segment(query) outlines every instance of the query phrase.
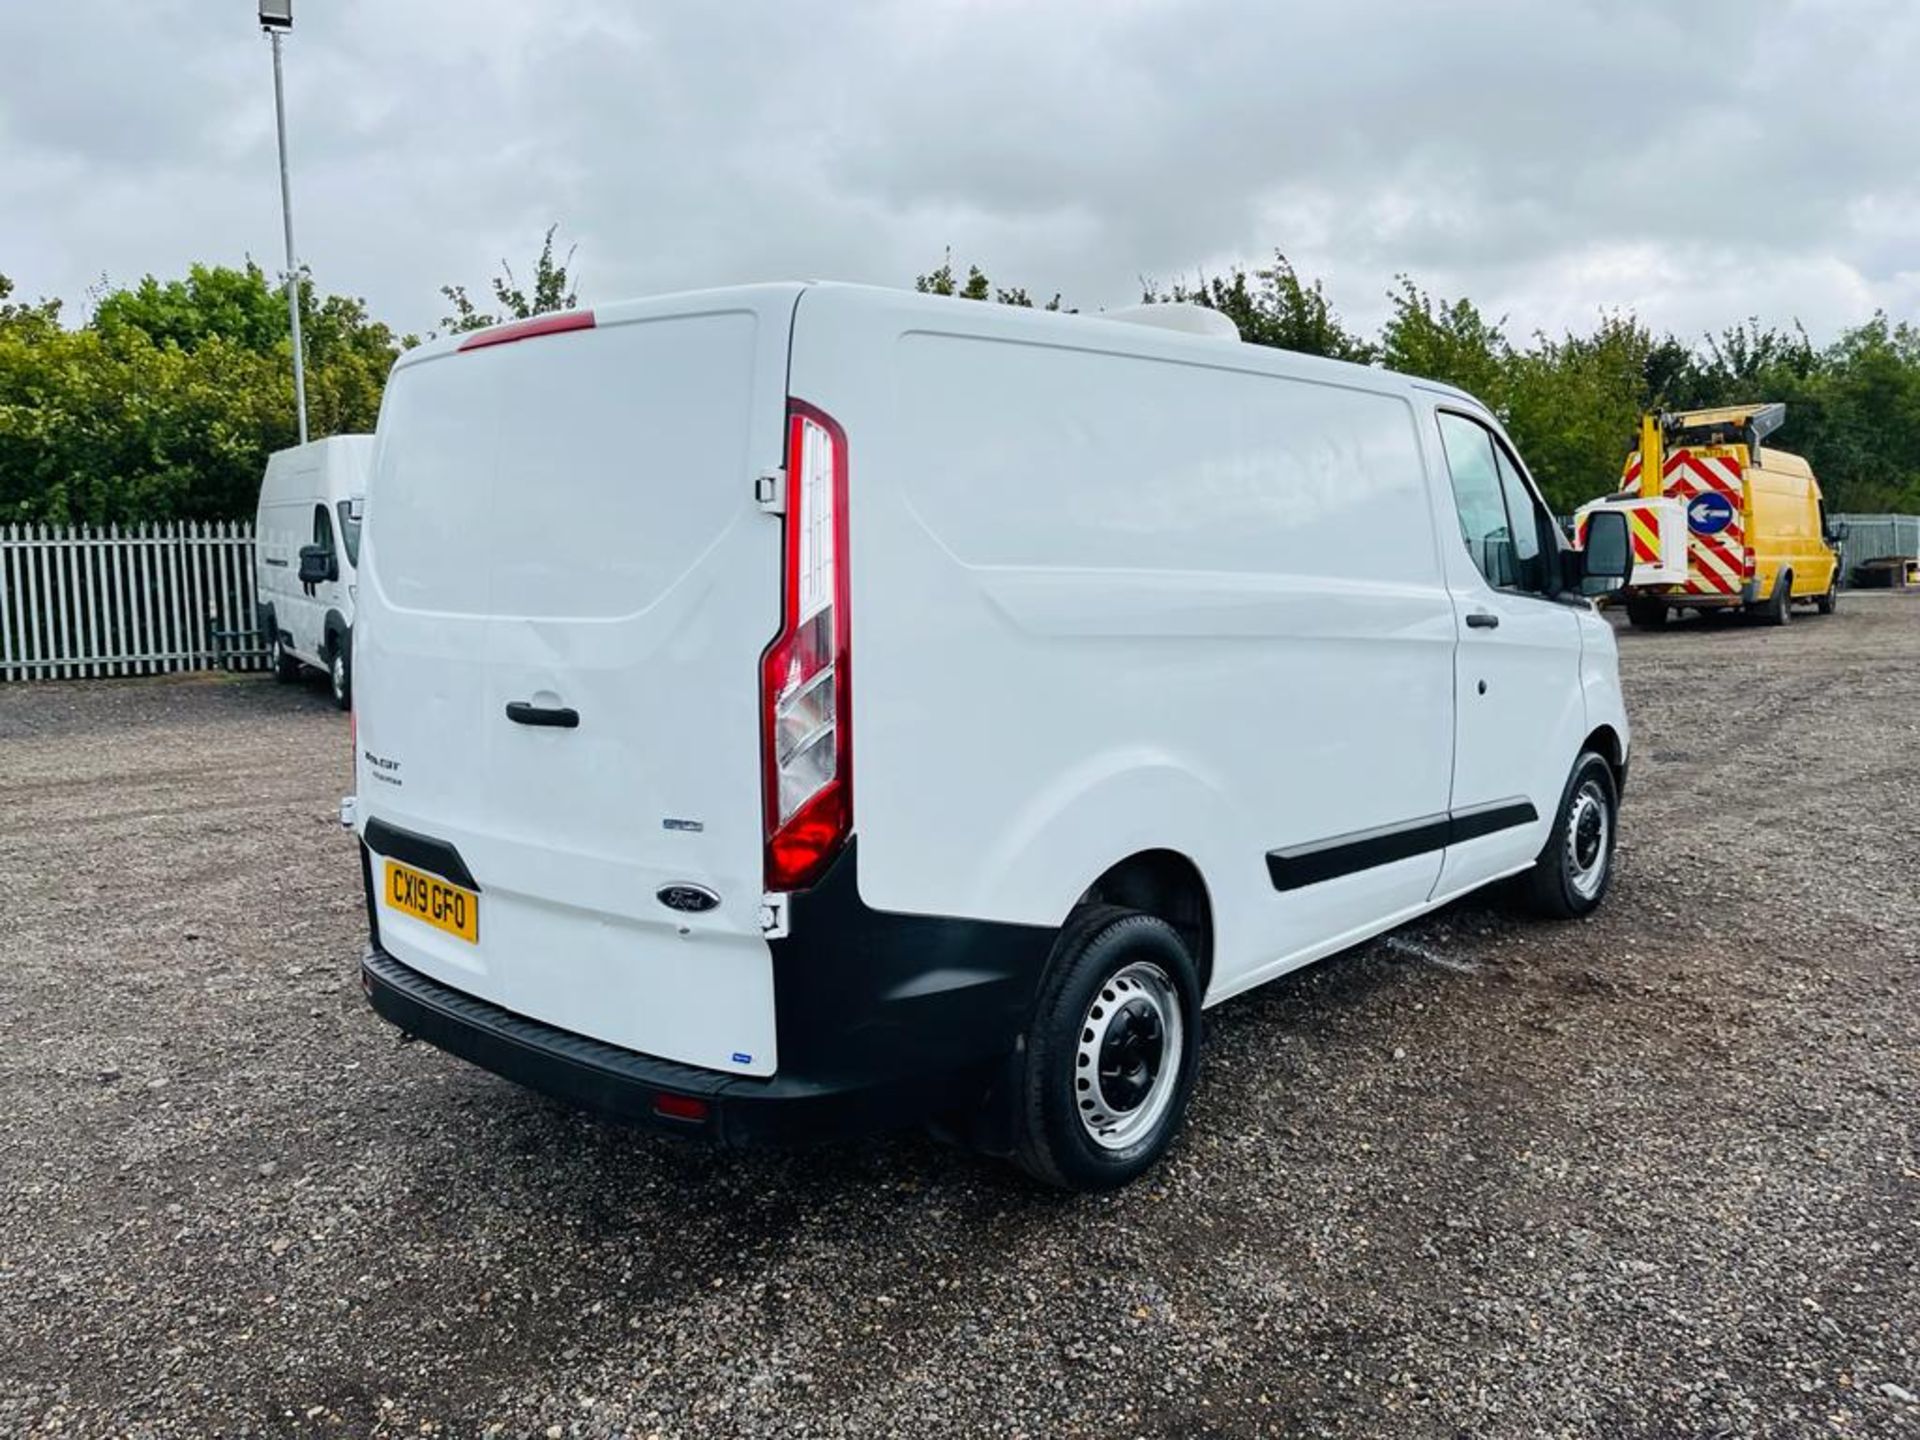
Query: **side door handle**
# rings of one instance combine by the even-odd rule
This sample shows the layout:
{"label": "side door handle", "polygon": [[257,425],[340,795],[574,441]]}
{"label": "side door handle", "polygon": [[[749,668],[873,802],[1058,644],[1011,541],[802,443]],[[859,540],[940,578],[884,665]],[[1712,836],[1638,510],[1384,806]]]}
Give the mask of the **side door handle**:
{"label": "side door handle", "polygon": [[579,727],[580,719],[578,712],[570,707],[551,707],[537,706],[521,700],[507,703],[505,710],[506,717],[514,723],[528,726],[571,729]]}
{"label": "side door handle", "polygon": [[1465,618],[1465,623],[1469,628],[1480,629],[1496,629],[1500,623],[1499,615],[1485,611],[1474,611],[1468,613]]}

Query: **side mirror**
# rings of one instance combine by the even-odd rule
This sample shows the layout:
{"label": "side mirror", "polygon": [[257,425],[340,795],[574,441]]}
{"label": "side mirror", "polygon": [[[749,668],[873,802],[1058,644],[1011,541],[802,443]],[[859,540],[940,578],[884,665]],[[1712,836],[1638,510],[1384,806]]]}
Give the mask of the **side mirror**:
{"label": "side mirror", "polygon": [[1581,591],[1587,595],[1603,595],[1619,588],[1631,577],[1633,564],[1627,519],[1621,511],[1600,509],[1589,513],[1586,519],[1584,548],[1581,553]]}
{"label": "side mirror", "polygon": [[322,546],[310,544],[300,548],[298,578],[302,585],[313,585],[337,580],[337,567],[331,551]]}

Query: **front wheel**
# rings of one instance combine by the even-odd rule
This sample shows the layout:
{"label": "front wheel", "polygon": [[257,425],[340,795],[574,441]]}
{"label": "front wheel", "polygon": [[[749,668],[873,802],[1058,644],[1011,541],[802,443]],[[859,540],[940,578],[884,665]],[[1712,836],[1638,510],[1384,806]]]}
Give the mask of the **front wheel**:
{"label": "front wheel", "polygon": [[1197,968],[1178,932],[1157,916],[1100,904],[1075,913],[1060,933],[1026,1040],[1023,1073],[1015,1096],[1014,1158],[1031,1176],[1059,1188],[1083,1191],[1111,1190],[1134,1179],[1159,1160],[1181,1125],[1197,1071],[1200,999]]}
{"label": "front wheel", "polygon": [[1617,830],[1618,793],[1611,766],[1601,754],[1588,750],[1581,754],[1566,785],[1548,842],[1523,882],[1529,908],[1548,918],[1568,919],[1586,916],[1600,904],[1610,883]]}
{"label": "front wheel", "polygon": [[1832,615],[1837,608],[1839,583],[1837,567],[1825,593],[1815,601],[1817,612],[1822,615]]}

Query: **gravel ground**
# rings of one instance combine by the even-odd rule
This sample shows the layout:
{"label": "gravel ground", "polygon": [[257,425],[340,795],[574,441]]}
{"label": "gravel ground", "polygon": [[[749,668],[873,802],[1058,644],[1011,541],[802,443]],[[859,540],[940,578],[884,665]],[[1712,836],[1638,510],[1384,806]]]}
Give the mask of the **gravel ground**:
{"label": "gravel ground", "polygon": [[1615,891],[1595,921],[1548,927],[1465,904],[1214,1011],[1193,1122],[1168,1164],[1128,1193],[1089,1200],[1038,1193],[1011,1172],[906,1136],[797,1156],[717,1154],[583,1118],[398,1036],[365,1009],[354,975],[364,922],[353,851],[332,812],[348,778],[346,724],[318,691],[218,678],[0,687],[0,1433],[91,1435],[1779,1435],[1920,1433],[1920,1022],[1912,1002],[1920,972],[1920,597],[1848,597],[1839,615],[1778,630],[1703,625],[1620,637],[1637,745]]}

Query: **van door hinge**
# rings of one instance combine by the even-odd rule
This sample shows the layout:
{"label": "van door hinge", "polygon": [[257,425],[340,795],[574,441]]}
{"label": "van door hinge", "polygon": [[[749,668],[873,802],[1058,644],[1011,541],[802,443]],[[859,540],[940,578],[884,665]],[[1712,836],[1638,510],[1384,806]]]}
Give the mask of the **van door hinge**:
{"label": "van door hinge", "polygon": [[758,508],[764,512],[784,515],[786,511],[786,472],[782,467],[761,473],[754,481],[754,497]]}

